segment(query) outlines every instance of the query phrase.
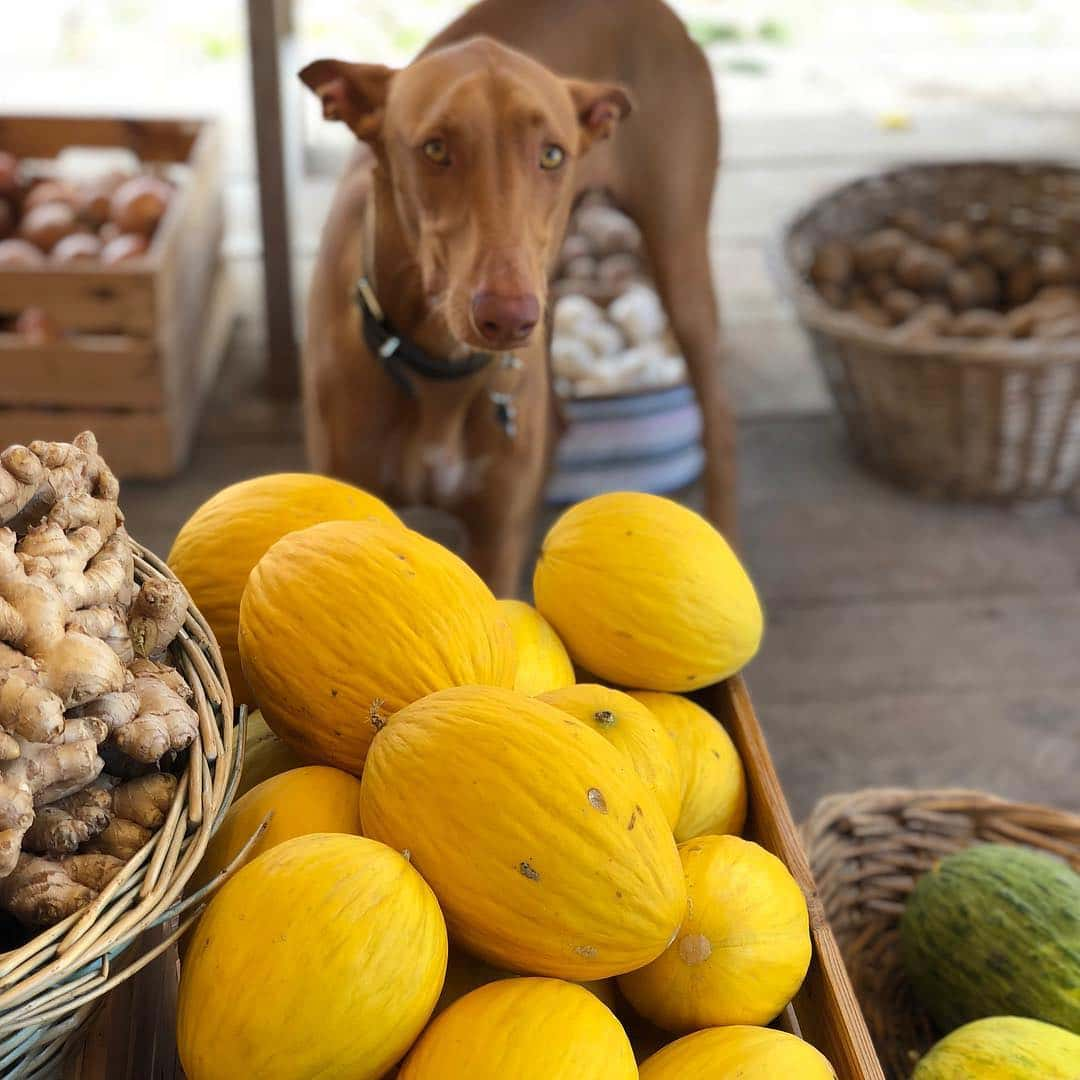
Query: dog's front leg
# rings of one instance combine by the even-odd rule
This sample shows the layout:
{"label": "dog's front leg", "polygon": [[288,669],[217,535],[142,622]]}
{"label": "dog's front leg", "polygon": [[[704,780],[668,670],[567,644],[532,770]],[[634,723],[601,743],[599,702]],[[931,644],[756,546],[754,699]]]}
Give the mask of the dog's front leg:
{"label": "dog's front leg", "polygon": [[524,565],[532,542],[534,514],[520,513],[511,516],[492,511],[492,513],[469,514],[465,523],[469,533],[470,564],[487,583],[498,598],[512,598],[518,596]]}

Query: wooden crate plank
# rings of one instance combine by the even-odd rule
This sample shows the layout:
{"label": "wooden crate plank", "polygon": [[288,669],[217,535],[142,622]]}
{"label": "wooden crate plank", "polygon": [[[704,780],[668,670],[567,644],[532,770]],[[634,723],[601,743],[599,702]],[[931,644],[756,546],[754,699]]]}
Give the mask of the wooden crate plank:
{"label": "wooden crate plank", "polygon": [[69,147],[121,147],[129,149],[144,161],[180,162],[186,159],[202,126],[207,121],[127,117],[35,115],[0,115],[0,146],[19,157],[53,158]]}
{"label": "wooden crate plank", "polygon": [[792,1004],[802,1036],[819,1048],[833,1064],[839,1080],[885,1080],[833,934],[826,920],[804,850],[743,681],[737,677],[703,693],[705,703],[728,730],[746,767],[750,810],[747,835],[782,859],[806,895],[810,916],[813,954],[807,978]]}
{"label": "wooden crate plank", "polygon": [[25,443],[37,439],[52,441],[68,441],[82,430],[92,430],[96,434],[103,454],[117,475],[150,478],[170,475],[174,468],[174,451],[164,413],[155,411],[120,412],[80,409],[63,410],[24,408],[0,410],[0,444]]}
{"label": "wooden crate plank", "polygon": [[15,314],[29,307],[42,307],[63,328],[83,331],[120,332],[146,337],[154,330],[155,320],[152,266],[145,261],[141,266],[90,269],[79,266],[34,269],[0,270],[0,313]]}
{"label": "wooden crate plank", "polygon": [[164,392],[158,373],[158,359],[152,343],[124,336],[84,336],[76,340],[31,345],[18,335],[0,334],[0,402],[3,406],[22,405],[148,409],[161,408],[164,403]]}
{"label": "wooden crate plank", "polygon": [[81,430],[93,430],[113,471],[122,478],[156,479],[171,476],[187,458],[200,410],[219,369],[227,345],[234,314],[226,270],[222,267],[214,278],[215,284],[209,289],[210,302],[190,344],[176,342],[186,367],[184,380],[162,409],[126,411],[112,409],[23,407],[0,409],[0,445],[28,442],[37,439],[68,441]]}

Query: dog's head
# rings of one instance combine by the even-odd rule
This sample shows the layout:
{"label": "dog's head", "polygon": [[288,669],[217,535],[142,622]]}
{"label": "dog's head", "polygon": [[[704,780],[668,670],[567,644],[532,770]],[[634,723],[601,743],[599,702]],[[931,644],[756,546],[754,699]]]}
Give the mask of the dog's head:
{"label": "dog's head", "polygon": [[523,54],[482,36],[429,53],[402,70],[323,59],[306,66],[299,76],[321,99],[325,118],[346,122],[358,138],[371,145],[391,180],[399,218],[416,253],[429,305],[439,310],[457,339],[479,349],[502,350],[525,345],[539,322],[546,299],[547,275],[560,244],[574,191],[574,164],[597,141],[608,137],[631,108],[627,93],[620,86],[563,78]]}

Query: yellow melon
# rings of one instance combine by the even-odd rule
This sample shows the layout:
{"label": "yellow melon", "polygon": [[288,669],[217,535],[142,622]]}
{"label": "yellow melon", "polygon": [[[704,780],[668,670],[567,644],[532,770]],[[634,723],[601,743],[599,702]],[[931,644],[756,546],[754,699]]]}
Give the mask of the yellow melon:
{"label": "yellow melon", "polygon": [[236,704],[255,702],[242,672],[237,643],[240,600],[250,572],[265,552],[283,535],[324,521],[376,519],[390,524],[399,523],[395,515],[380,499],[348,484],[322,476],[296,473],[283,473],[257,477],[228,486],[200,506],[182,526],[167,560],[212,628],[221,649]]}
{"label": "yellow melon", "polygon": [[269,821],[266,829],[250,850],[244,861],[251,861],[263,852],[293,837],[316,833],[360,834],[360,781],[351,774],[326,766],[307,766],[290,770],[263,781],[234,802],[222,821],[192,879],[190,892],[199,888],[232,862],[269,814]]}
{"label": "yellow melon", "polygon": [[705,836],[686,842],[678,847],[686,877],[688,903],[684,920],[672,943],[657,960],[619,978],[619,988],[637,1012],[668,1031],[683,1032],[711,1026],[767,1024],[782,1011],[801,985],[811,958],[808,910],[802,891],[782,862],[759,845],[734,836]]}
{"label": "yellow melon", "polygon": [[677,852],[662,810],[624,756],[599,735],[557,708],[513,691],[474,687],[437,692],[394,714],[374,738],[362,779],[361,816],[365,833],[409,854],[437,895],[455,941],[492,964],[513,970],[577,980],[594,980],[639,967],[662,952],[682,919],[686,893]]}
{"label": "yellow melon", "polygon": [[329,522],[287,535],[267,552],[252,571],[241,604],[239,644],[245,673],[270,728],[301,756],[359,773],[378,719],[440,688],[471,684],[511,687],[516,670],[510,627],[487,586],[460,558],[416,532],[376,522]]}
{"label": "yellow melon", "polygon": [[274,734],[264,720],[260,711],[256,709],[248,713],[244,753],[243,767],[235,798],[240,797],[265,780],[280,773],[302,766],[305,762],[300,756]]}
{"label": "yellow melon", "polygon": [[[436,1016],[468,993],[492,982],[518,977],[514,973],[495,967],[476,957],[459,947],[451,945],[449,952],[446,975],[442,992],[435,1009]],[[578,984],[598,998],[606,1006],[614,1012],[617,1000],[614,979],[602,979]]]}
{"label": "yellow melon", "polygon": [[488,984],[457,1000],[430,1025],[408,1055],[399,1073],[400,1080],[620,1080],[637,1080],[638,1070],[627,1036],[611,1011],[578,985],[554,979],[515,978]]}
{"label": "yellow melon", "polygon": [[237,1077],[281,1078],[346,1076],[353,1080],[377,1080],[406,1052],[429,1018],[443,983],[447,950],[445,925],[432,891],[401,854],[366,838],[335,834],[314,834],[285,841],[241,869],[215,896],[196,927],[183,964],[179,998],[177,1040],[182,1065],[189,1080],[233,1080]]}
{"label": "yellow melon", "polygon": [[723,726],[703,708],[687,698],[678,695],[652,692],[631,691],[631,696],[650,709],[672,737],[677,748],[682,782],[682,801],[674,832],[679,843],[700,835],[737,834],[743,829],[747,814],[747,791],[745,771],[735,746]]}
{"label": "yellow melon", "polygon": [[640,1080],[718,1080],[737,1077],[741,1080],[835,1080],[836,1074],[827,1059],[810,1044],[788,1033],[760,1027],[734,1026],[708,1028],[683,1037],[650,1057],[641,1065]]}
{"label": "yellow melon", "polygon": [[646,707],[625,693],[596,684],[578,684],[567,688],[539,695],[540,699],[568,713],[595,730],[628,757],[639,776],[656,797],[669,824],[673,827],[680,814],[682,787],[678,748],[656,716]]}
{"label": "yellow melon", "polygon": [[530,604],[517,600],[500,600],[499,603],[510,624],[516,646],[517,668],[514,689],[531,696],[573,685],[575,681],[574,667],[564,646],[551,626]]}
{"label": "yellow melon", "polygon": [[751,581],[721,534],[700,515],[668,499],[641,493],[616,493],[596,496],[572,507],[559,518],[546,535],[533,577],[537,609],[554,627],[577,664],[608,682],[663,691],[688,691],[720,681],[741,669],[756,653],[762,634],[762,613]]}

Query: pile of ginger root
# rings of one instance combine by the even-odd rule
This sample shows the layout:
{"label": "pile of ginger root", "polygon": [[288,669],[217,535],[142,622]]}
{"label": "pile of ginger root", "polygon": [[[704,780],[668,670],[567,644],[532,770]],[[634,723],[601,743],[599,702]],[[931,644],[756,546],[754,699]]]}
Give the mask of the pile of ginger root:
{"label": "pile of ginger root", "polygon": [[31,930],[57,923],[92,900],[163,823],[176,791],[177,778],[160,767],[193,741],[199,729],[190,686],[168,660],[167,650],[186,618],[187,596],[177,582],[150,578],[136,587],[133,553],[118,503],[119,484],[98,452],[96,438],[87,431],[68,443],[41,442],[11,446],[0,455],[0,909]]}

